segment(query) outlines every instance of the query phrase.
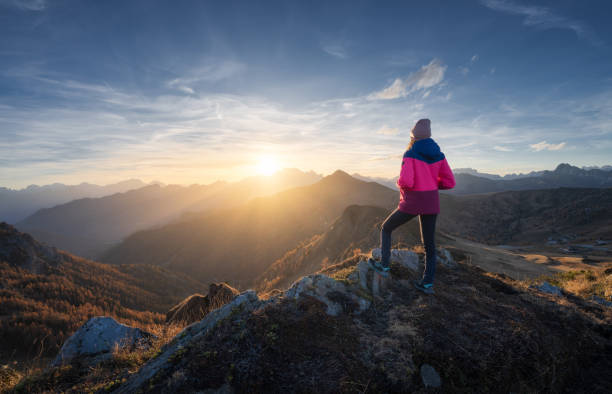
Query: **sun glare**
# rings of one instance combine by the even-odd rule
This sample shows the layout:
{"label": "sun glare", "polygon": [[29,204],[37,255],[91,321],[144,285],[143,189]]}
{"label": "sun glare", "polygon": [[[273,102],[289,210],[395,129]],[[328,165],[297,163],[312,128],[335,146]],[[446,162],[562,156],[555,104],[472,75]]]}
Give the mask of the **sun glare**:
{"label": "sun glare", "polygon": [[265,157],[261,158],[257,166],[257,170],[259,174],[267,176],[268,176],[272,175],[279,170],[278,165],[275,159],[271,157]]}

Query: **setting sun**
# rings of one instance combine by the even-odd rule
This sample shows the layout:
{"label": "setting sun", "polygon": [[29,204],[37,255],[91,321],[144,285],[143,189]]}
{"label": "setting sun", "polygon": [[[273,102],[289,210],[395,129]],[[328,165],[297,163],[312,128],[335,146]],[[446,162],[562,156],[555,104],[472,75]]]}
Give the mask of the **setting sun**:
{"label": "setting sun", "polygon": [[275,159],[271,157],[264,157],[262,158],[261,158],[257,166],[257,172],[262,175],[268,176],[272,175],[279,170],[278,165]]}

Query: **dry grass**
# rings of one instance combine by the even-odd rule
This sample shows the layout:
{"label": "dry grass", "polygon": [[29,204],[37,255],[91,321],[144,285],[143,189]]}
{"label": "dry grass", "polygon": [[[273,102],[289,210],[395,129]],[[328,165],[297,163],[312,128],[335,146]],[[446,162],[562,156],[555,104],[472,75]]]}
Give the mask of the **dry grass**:
{"label": "dry grass", "polygon": [[546,281],[565,290],[565,291],[586,299],[596,296],[609,300],[612,300],[612,274],[605,271],[581,270],[579,271],[567,271],[548,276],[541,277],[536,280],[530,282],[539,283]]}
{"label": "dry grass", "polygon": [[22,374],[8,365],[4,365],[0,367],[0,392],[6,392],[12,389],[19,381],[22,377]]}
{"label": "dry grass", "polygon": [[48,370],[45,367],[50,360],[38,360],[37,364],[32,364],[20,372],[15,371],[20,377],[11,381],[11,385],[0,386],[0,392],[8,392],[13,391],[19,393],[62,391],[68,390],[78,392],[88,392],[109,391],[126,380],[129,375],[137,371],[144,363],[160,354],[162,347],[172,340],[181,330],[183,326],[175,325],[153,324],[139,327],[156,336],[147,346],[140,346],[133,348],[123,348],[117,347],[114,351],[111,358],[92,367],[84,368],[78,364],[65,366]]}

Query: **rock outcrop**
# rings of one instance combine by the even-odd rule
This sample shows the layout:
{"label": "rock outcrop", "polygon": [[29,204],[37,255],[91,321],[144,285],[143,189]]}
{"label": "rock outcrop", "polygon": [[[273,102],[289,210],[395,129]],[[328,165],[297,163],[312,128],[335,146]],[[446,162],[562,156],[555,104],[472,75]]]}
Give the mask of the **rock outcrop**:
{"label": "rock outcrop", "polygon": [[127,347],[147,346],[153,337],[153,335],[138,328],[130,327],[119,323],[111,317],[94,317],[89,320],[66,341],[51,365],[56,366],[66,364],[77,358],[81,359],[88,358],[89,364],[94,364],[110,357],[115,349]]}
{"label": "rock outcrop", "polygon": [[239,291],[225,283],[210,283],[208,294],[204,296],[199,294],[195,294],[187,298],[172,308],[166,315],[166,322],[181,325],[187,325],[200,320],[213,310],[218,308],[226,304],[239,294]]}
{"label": "rock outcrop", "polygon": [[162,353],[147,363],[125,384],[118,388],[115,392],[120,393],[131,393],[136,392],[155,376],[164,372],[174,366],[177,357],[181,355],[189,344],[199,340],[206,335],[222,320],[228,318],[233,312],[251,312],[262,304],[257,295],[254,291],[246,291],[233,299],[233,301],[218,309],[214,310],[207,315],[202,320],[187,327],[178,334],[173,341],[172,341],[162,349]]}
{"label": "rock outcrop", "polygon": [[361,313],[368,309],[371,303],[370,301],[352,292],[346,284],[321,274],[316,274],[307,276],[296,282],[285,294],[285,298],[297,300],[301,297],[308,296],[312,297],[324,303],[327,307],[326,311],[329,316],[337,316],[342,313]]}

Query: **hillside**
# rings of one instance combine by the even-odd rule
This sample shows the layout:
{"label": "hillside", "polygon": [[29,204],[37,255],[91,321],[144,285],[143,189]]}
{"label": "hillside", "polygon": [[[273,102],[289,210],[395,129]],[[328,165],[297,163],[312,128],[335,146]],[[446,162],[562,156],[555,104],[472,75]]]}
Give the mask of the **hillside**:
{"label": "hillside", "polygon": [[449,261],[438,269],[435,296],[427,296],[414,289],[411,281],[419,276],[421,256],[401,250],[403,258],[393,262],[390,278],[385,279],[368,269],[364,256],[358,255],[298,281],[288,290],[263,300],[250,290],[185,329],[166,345],[134,367],[123,361],[137,356],[120,353],[114,359],[91,368],[77,360],[73,364],[47,370],[23,380],[16,389],[28,392],[51,390],[172,393],[179,392],[384,392],[605,392],[612,384],[609,372],[612,367],[612,308],[560,290],[556,296],[503,276],[490,274],[461,262]]}
{"label": "hillside", "polygon": [[105,315],[112,316],[125,323],[145,327],[162,323],[169,308],[187,296],[205,289],[205,285],[185,276],[152,266],[110,266],[83,259],[40,243],[27,234],[21,233],[7,223],[0,223],[0,356],[0,361],[29,359],[35,356],[54,356],[67,337],[92,316]]}
{"label": "hillside", "polygon": [[96,198],[137,189],[146,186],[144,182],[134,179],[119,182],[119,183],[102,186],[88,183],[84,183],[77,185],[66,185],[59,183],[41,186],[31,185],[26,188],[17,190],[0,187],[0,220],[12,224],[24,219],[28,216],[43,208],[47,208],[66,203],[75,199],[88,198]]}
{"label": "hillside", "polygon": [[311,184],[320,178],[317,174],[288,169],[269,177],[253,177],[232,183],[218,182],[208,185],[195,185],[187,186],[171,185],[167,186],[153,185],[138,189],[101,198],[82,199],[39,211],[18,223],[16,227],[35,236],[39,240],[78,255],[90,258],[98,258],[101,253],[134,232],[165,224],[178,218],[186,212],[225,208],[242,204],[254,197],[271,194],[293,187]]}
{"label": "hillside", "polygon": [[576,241],[582,240],[587,242],[599,239],[612,239],[612,188],[590,189],[560,188],[544,190],[511,191],[486,195],[456,196],[443,195],[441,199],[443,213],[439,218],[439,228],[451,234],[483,243],[497,245],[502,244],[543,245],[550,236],[557,237],[570,233]]}
{"label": "hillside", "polygon": [[156,229],[139,232],[131,236],[104,256],[101,261],[116,264],[155,264],[186,273],[207,281],[226,281],[239,288],[260,274],[273,262],[301,242],[325,231],[349,204],[377,205],[391,207],[396,203],[398,193],[376,183],[369,183],[357,180],[340,170],[314,184],[281,192],[273,196],[257,198],[241,207],[207,214],[194,215],[188,219]]}

